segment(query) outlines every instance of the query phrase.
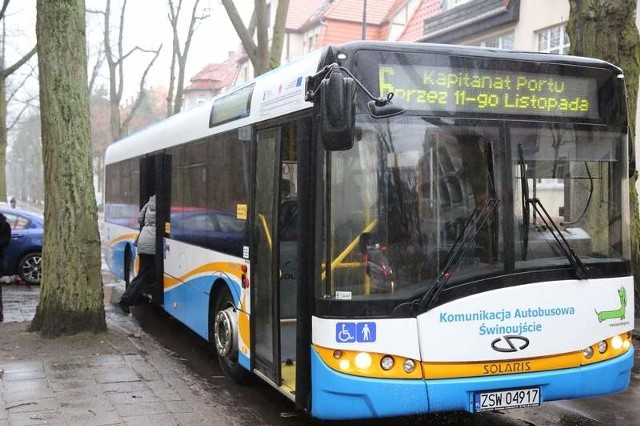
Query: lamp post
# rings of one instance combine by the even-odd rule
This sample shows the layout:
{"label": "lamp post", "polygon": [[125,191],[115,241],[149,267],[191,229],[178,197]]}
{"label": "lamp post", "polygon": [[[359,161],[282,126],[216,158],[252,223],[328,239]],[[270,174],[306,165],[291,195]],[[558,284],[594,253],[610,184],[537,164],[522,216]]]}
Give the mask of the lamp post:
{"label": "lamp post", "polygon": [[362,40],[366,40],[366,36],[367,18],[367,0],[363,0],[363,13],[362,32]]}

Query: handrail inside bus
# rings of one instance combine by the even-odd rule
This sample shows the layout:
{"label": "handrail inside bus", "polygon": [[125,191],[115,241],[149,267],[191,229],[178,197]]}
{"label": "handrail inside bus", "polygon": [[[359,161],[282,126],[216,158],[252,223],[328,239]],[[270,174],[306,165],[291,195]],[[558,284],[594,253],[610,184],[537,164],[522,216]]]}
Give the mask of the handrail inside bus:
{"label": "handrail inside bus", "polygon": [[267,243],[268,243],[270,249],[272,250],[273,248],[272,240],[267,222],[267,221],[264,215],[258,212],[258,216],[262,225],[263,231],[267,239]]}
{"label": "handrail inside bus", "polygon": [[[371,232],[376,227],[378,223],[377,218],[368,225],[365,228],[337,257],[331,262],[331,269],[337,268],[340,263],[352,252],[355,247],[359,246],[361,235],[365,233]],[[326,277],[326,271],[322,271],[322,280],[324,281]]]}

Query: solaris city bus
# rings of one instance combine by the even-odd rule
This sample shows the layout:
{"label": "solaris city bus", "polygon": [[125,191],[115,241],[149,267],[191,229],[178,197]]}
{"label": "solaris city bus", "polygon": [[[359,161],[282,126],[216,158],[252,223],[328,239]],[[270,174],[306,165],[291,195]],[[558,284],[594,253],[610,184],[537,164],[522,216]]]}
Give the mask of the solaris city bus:
{"label": "solaris city bus", "polygon": [[325,419],[370,418],[450,410],[479,411],[539,405],[547,401],[622,392],[628,385],[633,361],[633,282],[630,260],[628,178],[631,167],[624,80],[620,69],[603,61],[577,57],[414,43],[355,42],[326,48],[266,74],[194,110],[183,112],[111,145],[106,154],[106,231],[109,266],[127,281],[135,268],[136,211],[153,192],[158,197],[157,286],[148,291],[153,301],[209,342],[225,374],[239,382],[252,373],[268,382],[312,416]]}

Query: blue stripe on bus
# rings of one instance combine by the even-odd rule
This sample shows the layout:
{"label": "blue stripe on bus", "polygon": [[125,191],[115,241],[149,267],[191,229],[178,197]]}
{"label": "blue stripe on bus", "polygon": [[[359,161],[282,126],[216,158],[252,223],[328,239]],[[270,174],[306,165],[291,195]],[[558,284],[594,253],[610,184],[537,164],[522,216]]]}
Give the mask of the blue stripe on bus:
{"label": "blue stripe on bus", "polygon": [[[213,282],[218,278],[209,275],[205,276],[200,276],[177,285],[164,292],[164,307],[167,312],[185,324],[196,333],[205,339],[208,339],[209,301],[209,295]],[[228,287],[233,298],[235,306],[239,306],[240,285],[230,280],[222,278]]]}
{"label": "blue stripe on bus", "polygon": [[238,351],[238,363],[243,367],[248,370],[251,370],[250,362],[250,358],[244,354],[242,352]]}
{"label": "blue stripe on bus", "polygon": [[405,380],[373,379],[343,374],[329,368],[320,358],[315,350],[311,348],[312,388],[312,401],[311,412],[313,416],[328,419],[340,419],[386,417],[440,411],[473,411],[473,392],[481,391],[540,386],[541,390],[541,401],[588,397],[623,391],[628,387],[634,356],[634,349],[614,359],[578,368],[521,374],[474,378],[431,380]]}
{"label": "blue stripe on bus", "polygon": [[427,413],[429,407],[424,380],[374,379],[343,374],[329,368],[320,358],[315,349],[311,346],[311,369],[312,395],[311,412],[312,416],[327,419],[340,419],[382,417]]}

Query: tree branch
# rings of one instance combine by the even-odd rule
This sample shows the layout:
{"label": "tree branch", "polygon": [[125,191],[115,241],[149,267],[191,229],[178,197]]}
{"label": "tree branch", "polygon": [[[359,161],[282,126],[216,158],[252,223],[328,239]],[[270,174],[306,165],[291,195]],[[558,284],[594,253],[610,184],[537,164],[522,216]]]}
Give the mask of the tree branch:
{"label": "tree branch", "polygon": [[142,102],[145,93],[144,86],[148,72],[158,57],[160,52],[162,48],[162,45],[160,45],[152,59],[147,66],[141,78],[139,88],[141,89],[137,98],[123,122],[122,129],[124,130],[128,129],[128,127],[135,113],[140,106]]}
{"label": "tree branch", "polygon": [[88,89],[90,96],[93,92],[93,88],[98,75],[100,69],[105,58],[104,55],[103,46],[101,45],[97,55],[96,63],[93,65],[91,76],[89,80]]}
{"label": "tree branch", "polygon": [[19,60],[11,66],[4,69],[0,72],[2,78],[5,79],[12,74],[29,60],[36,52],[36,46],[34,46],[31,51],[26,54]]}
{"label": "tree branch", "polygon": [[0,20],[4,19],[6,11],[7,8],[10,2],[10,0],[4,0],[2,6],[0,10]]}
{"label": "tree branch", "polygon": [[241,41],[245,51],[255,68],[259,64],[258,55],[258,48],[256,44],[253,40],[252,35],[245,26],[232,0],[221,0],[222,5],[224,6],[228,16],[233,25],[235,30]]}

